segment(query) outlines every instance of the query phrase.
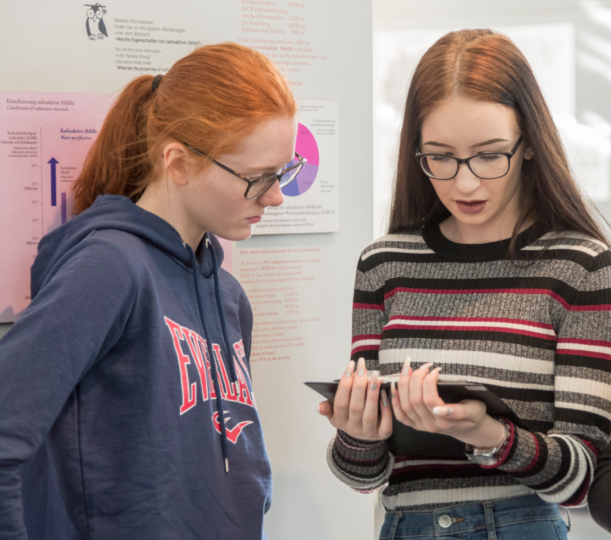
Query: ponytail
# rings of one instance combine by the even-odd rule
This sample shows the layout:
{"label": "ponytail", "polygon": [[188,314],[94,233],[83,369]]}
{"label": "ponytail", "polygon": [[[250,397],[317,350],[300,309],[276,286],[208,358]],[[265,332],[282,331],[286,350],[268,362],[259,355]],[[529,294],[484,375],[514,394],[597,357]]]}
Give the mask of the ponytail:
{"label": "ponytail", "polygon": [[[132,80],[117,98],[88,154],[82,171],[73,186],[75,197],[74,212],[78,214],[91,206],[98,195],[109,194],[125,195],[135,202],[154,178],[161,163],[162,146],[169,140],[184,142],[200,149],[212,158],[235,150],[241,140],[261,122],[281,116],[295,116],[297,108],[287,80],[267,57],[249,48],[233,43],[223,43],[199,48],[175,63],[163,78],[144,75]],[[203,158],[199,158],[202,169],[209,163]],[[153,92],[153,79],[157,83]]]}
{"label": "ponytail", "polygon": [[145,180],[150,176],[151,168],[150,161],[146,159],[147,151],[146,127],[148,111],[153,93],[151,87],[153,76],[143,75],[130,82],[118,97],[106,118],[102,128],[85,161],[83,169],[74,184],[75,201],[74,212],[79,213],[91,206],[98,195],[105,194],[124,195],[131,198],[138,197],[146,186]]}

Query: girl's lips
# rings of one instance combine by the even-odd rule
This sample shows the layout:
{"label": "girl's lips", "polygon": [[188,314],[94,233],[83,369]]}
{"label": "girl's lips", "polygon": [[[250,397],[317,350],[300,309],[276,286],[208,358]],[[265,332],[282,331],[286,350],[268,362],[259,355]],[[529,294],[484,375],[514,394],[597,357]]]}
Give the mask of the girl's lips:
{"label": "girl's lips", "polygon": [[247,218],[247,221],[252,224],[255,224],[261,221],[261,216],[254,216],[256,217],[251,217]]}
{"label": "girl's lips", "polygon": [[482,211],[485,206],[487,201],[455,201],[457,206],[463,213],[470,214],[476,214]]}

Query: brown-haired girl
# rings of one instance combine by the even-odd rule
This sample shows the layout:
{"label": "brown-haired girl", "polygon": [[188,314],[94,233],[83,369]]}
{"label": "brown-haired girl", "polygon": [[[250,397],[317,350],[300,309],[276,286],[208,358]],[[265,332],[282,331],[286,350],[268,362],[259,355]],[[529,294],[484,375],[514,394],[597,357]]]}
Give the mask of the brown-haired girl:
{"label": "brown-haired girl", "polygon": [[[510,39],[487,30],[466,30],[445,35],[426,52],[416,69],[407,96],[389,234],[365,248],[358,263],[353,310],[353,353],[332,406],[327,401],[318,408],[338,430],[327,455],[333,474],[358,491],[367,492],[387,484],[381,497],[387,512],[380,539],[456,537],[467,539],[566,538],[567,530],[557,507],[583,504],[598,457],[611,432],[611,340],[611,254],[607,241],[576,188],[556,128],[528,63]],[[506,402],[521,422],[490,416],[481,400],[446,403],[439,397],[436,382],[442,379],[481,382]],[[411,451],[389,450],[393,412],[396,420],[417,431],[430,433],[430,443]],[[398,374],[389,396],[380,387],[378,374]]]}
{"label": "brown-haired girl", "polygon": [[75,185],[75,207],[80,215],[42,239],[32,271],[32,303],[0,343],[0,538],[23,539],[242,539],[264,539],[263,518],[271,503],[271,473],[251,384],[249,360],[253,319],[248,300],[236,280],[220,267],[224,255],[216,236],[231,240],[246,240],[267,207],[282,204],[281,188],[295,178],[304,160],[295,153],[296,105],[287,82],[265,56],[245,47],[228,43],[199,48],[175,64],[164,77],[140,76],[124,89],[110,112]]}

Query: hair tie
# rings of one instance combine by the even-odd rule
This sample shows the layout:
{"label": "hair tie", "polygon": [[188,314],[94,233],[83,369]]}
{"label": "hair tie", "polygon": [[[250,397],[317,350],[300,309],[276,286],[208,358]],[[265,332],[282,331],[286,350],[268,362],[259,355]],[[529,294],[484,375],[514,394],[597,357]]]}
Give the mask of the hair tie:
{"label": "hair tie", "polygon": [[162,78],[162,75],[160,74],[156,76],[155,76],[152,82],[152,83],[151,87],[153,95],[155,93],[159,85]]}

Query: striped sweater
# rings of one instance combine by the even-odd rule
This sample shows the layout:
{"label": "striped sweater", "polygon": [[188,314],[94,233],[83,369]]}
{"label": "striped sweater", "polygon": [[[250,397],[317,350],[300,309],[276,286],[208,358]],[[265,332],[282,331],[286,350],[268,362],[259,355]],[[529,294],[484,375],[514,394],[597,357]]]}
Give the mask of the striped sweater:
{"label": "striped sweater", "polygon": [[578,233],[546,233],[534,226],[518,235],[519,260],[513,263],[506,257],[510,240],[478,245],[456,244],[445,238],[436,224],[414,234],[388,235],[370,244],[362,253],[357,267],[353,313],[353,359],[366,358],[367,368],[379,370],[383,376],[397,373],[408,355],[414,370],[427,361],[443,367],[441,380],[467,380],[485,384],[509,405],[528,429],[510,424],[510,442],[501,460],[490,468],[471,463],[462,455],[438,459],[427,448],[419,455],[392,455],[387,441],[361,443],[340,430],[329,446],[328,461],[333,473],[352,488],[366,492],[388,483],[381,496],[387,509],[428,508],[471,501],[491,500],[536,493],[544,500],[570,506],[583,504],[596,464],[597,456],[608,443],[611,424],[611,251],[602,243]]}

